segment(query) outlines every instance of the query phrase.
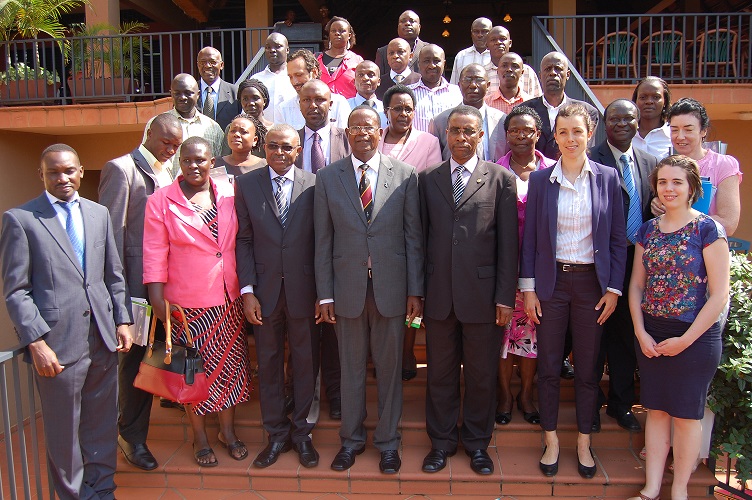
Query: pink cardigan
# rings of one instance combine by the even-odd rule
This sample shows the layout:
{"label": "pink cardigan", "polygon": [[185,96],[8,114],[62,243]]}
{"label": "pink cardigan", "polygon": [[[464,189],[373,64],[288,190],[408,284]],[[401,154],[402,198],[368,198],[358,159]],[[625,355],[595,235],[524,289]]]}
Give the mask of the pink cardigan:
{"label": "pink cardigan", "polygon": [[355,74],[355,69],[357,65],[363,62],[363,58],[354,52],[348,50],[336,71],[330,76],[325,64],[323,62],[323,53],[319,53],[317,57],[321,74],[320,79],[327,84],[332,92],[343,96],[348,99],[356,96],[357,91],[354,84]]}
{"label": "pink cardigan", "polygon": [[210,182],[215,194],[218,217],[218,240],[215,240],[208,227],[190,207],[189,203],[179,186],[182,175],[170,185],[156,191],[147,201],[144,224],[144,243],[143,247],[144,283],[165,283],[164,296],[169,302],[192,308],[217,306],[225,304],[225,287],[231,300],[239,297],[239,285],[236,270],[235,244],[238,225],[234,201],[234,191],[230,184]]}
{"label": "pink cardigan", "polygon": [[[429,133],[417,130],[413,127],[403,147],[395,157],[392,153],[388,155],[392,157],[416,168],[416,172],[420,172],[431,166],[436,165],[443,162],[441,152],[439,141],[435,136]],[[378,151],[383,154],[385,141],[388,131],[388,126],[384,130],[378,146]]]}

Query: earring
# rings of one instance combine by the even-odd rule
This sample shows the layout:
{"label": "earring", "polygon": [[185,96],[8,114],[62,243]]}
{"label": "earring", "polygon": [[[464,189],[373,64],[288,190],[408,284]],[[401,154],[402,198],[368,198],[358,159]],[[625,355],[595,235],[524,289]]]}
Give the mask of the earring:
{"label": "earring", "polygon": [[348,40],[346,45],[346,49],[349,50],[351,46],[350,41]]}
{"label": "earring", "polygon": [[329,40],[328,47],[329,50],[331,50],[332,46],[331,40]]}

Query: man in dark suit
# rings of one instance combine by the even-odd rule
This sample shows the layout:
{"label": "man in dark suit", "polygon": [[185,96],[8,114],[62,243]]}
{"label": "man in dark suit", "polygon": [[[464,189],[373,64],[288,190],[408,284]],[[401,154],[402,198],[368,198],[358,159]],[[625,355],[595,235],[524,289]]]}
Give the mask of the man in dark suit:
{"label": "man in dark suit", "polygon": [[423,289],[423,254],[418,195],[417,175],[413,167],[377,153],[380,136],[379,117],[373,108],[361,106],[351,112],[347,129],[352,155],[326,167],[317,173],[314,212],[316,243],[316,281],[322,320],[335,325],[342,368],[342,421],[340,431],[342,445],[330,468],[343,472],[354,464],[356,455],[364,451],[366,439],[366,370],[369,347],[377,375],[379,419],[373,437],[374,444],[381,452],[380,470],[386,474],[396,474],[402,466],[398,451],[400,436],[397,428],[402,408],[401,362],[405,316],[411,321],[421,313]]}
{"label": "man in dark suit", "polygon": [[[182,143],[182,129],[176,117],[168,112],[157,116],[151,123],[144,142],[130,153],[107,162],[101,171],[99,187],[99,202],[109,209],[119,256],[123,264],[126,281],[126,296],[147,299],[148,295],[143,279],[143,249],[144,215],[147,197],[160,187],[164,187],[173,181],[167,165]],[[135,344],[130,351],[119,355],[118,372],[119,401],[118,430],[118,444],[127,462],[136,467],[145,470],[154,470],[158,463],[146,445],[153,395],[134,387],[133,383],[146,349],[144,345]]]}
{"label": "man in dark suit", "polygon": [[[540,115],[542,122],[541,136],[537,143],[536,148],[545,156],[552,159],[558,159],[560,155],[559,149],[554,139],[554,120],[559,108],[567,104],[578,103],[583,105],[588,111],[593,122],[593,131],[598,127],[599,113],[591,104],[568,97],[565,93],[566,83],[570,76],[569,62],[564,54],[554,51],[543,57],[540,67],[540,75],[543,85],[543,95],[524,102],[523,104],[532,108]],[[590,148],[595,145],[588,143]]]}
{"label": "man in dark suit", "polygon": [[350,149],[344,129],[337,127],[329,121],[329,113],[332,101],[330,88],[322,80],[314,79],[304,84],[300,91],[300,109],[305,121],[305,126],[298,131],[302,153],[296,156],[295,166],[309,172],[316,173],[321,168],[350,154]]}
{"label": "man in dark suit", "polygon": [[386,90],[399,83],[406,86],[417,83],[421,77],[420,73],[411,70],[410,63],[412,55],[411,51],[411,47],[408,42],[401,38],[394,38],[386,47],[386,59],[387,69],[385,73],[380,67],[381,81],[375,93],[379,99],[383,99]]}
{"label": "man in dark suit", "polygon": [[237,96],[237,86],[220,78],[220,74],[224,66],[221,53],[215,48],[208,46],[200,50],[197,57],[197,64],[200,76],[200,92],[198,104],[198,108],[204,115],[208,116],[217,122],[224,131],[234,117],[241,113],[242,109]]}
{"label": "man in dark suit", "polygon": [[[634,258],[634,234],[641,224],[653,217],[650,209],[651,193],[649,175],[658,162],[657,158],[632,146],[632,140],[638,131],[639,111],[634,103],[626,99],[616,99],[605,109],[604,117],[607,139],[590,152],[590,159],[598,163],[613,167],[619,172],[623,196],[625,221],[627,229],[627,250],[626,271],[622,290],[628,289]],[[617,420],[620,426],[631,431],[641,431],[641,425],[631,411],[635,398],[634,374],[636,366],[636,357],[634,345],[634,330],[630,315],[627,294],[618,297],[616,308],[604,325],[600,353],[596,369],[598,380],[602,376],[605,360],[608,359],[609,371],[609,385],[608,400],[600,390],[593,426],[594,431],[600,431],[600,408],[603,403],[608,403],[606,413]]]}
{"label": "man in dark suit", "polygon": [[26,348],[26,360],[32,362],[42,410],[49,472],[57,495],[65,499],[114,499],[117,452],[117,351],[128,352],[132,342],[130,331],[131,315],[126,296],[126,288],[108,209],[77,195],[83,170],[76,151],[64,144],[54,144],[42,153],[39,173],[45,187],[45,193],[21,206],[4,213],[0,242],[3,288],[7,309],[22,346]]}
{"label": "man in dark suit", "polygon": [[[406,41],[410,49],[409,66],[412,71],[418,72],[418,59],[421,49],[428,44],[419,38],[421,27],[419,16],[413,11],[407,10],[400,15],[397,29],[398,37]],[[375,63],[378,65],[382,75],[386,75],[389,69],[387,52],[389,46],[384,46],[377,49]]]}
{"label": "man in dark suit", "polygon": [[[319,331],[315,326],[316,288],[313,272],[314,244],[313,210],[315,175],[293,167],[293,162],[301,150],[297,132],[286,123],[271,127],[266,136],[265,148],[268,167],[255,170],[237,178],[235,199],[239,225],[236,250],[238,272],[246,319],[255,326],[261,411],[263,425],[269,436],[269,442],[252,463],[257,467],[268,467],[276,462],[280,454],[296,447],[301,465],[308,467],[317,466],[319,458],[309,435],[315,425],[306,421],[313,399],[318,365]],[[284,356],[286,335],[294,368],[294,411],[290,422],[284,407]]]}
{"label": "man in dark suit", "polygon": [[[421,172],[419,181],[422,220],[426,245],[426,286],[425,313],[428,373],[426,403],[426,421],[432,449],[423,461],[423,471],[433,473],[446,467],[447,457],[455,453],[460,437],[475,473],[486,475],[493,473],[494,465],[487,452],[493,430],[496,400],[496,372],[504,326],[511,320],[517,283],[518,235],[516,186],[513,174],[498,165],[477,159],[476,149],[483,136],[482,117],[476,108],[460,104],[449,116],[447,134],[452,155],[450,160]],[[465,391],[462,403],[463,425],[459,430],[461,364],[464,368]]]}

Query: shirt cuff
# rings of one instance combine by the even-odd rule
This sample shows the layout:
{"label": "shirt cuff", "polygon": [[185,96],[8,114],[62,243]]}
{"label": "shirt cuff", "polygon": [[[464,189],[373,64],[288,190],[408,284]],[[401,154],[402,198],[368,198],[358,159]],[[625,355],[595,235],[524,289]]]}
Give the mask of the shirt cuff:
{"label": "shirt cuff", "polygon": [[518,278],[518,287],[521,292],[531,292],[535,291],[535,278]]}
{"label": "shirt cuff", "polygon": [[335,302],[334,301],[334,299],[330,298],[326,299],[323,299],[319,301],[319,304],[322,305]]}
{"label": "shirt cuff", "polygon": [[253,285],[247,285],[242,288],[240,292],[242,294],[240,295],[249,294],[254,294],[254,289]]}
{"label": "shirt cuff", "polygon": [[511,309],[513,309],[513,307],[506,305],[498,303],[497,302],[496,307],[501,307]]}
{"label": "shirt cuff", "polygon": [[613,288],[607,287],[607,291],[615,294],[620,297],[622,296],[622,292],[619,290]]}

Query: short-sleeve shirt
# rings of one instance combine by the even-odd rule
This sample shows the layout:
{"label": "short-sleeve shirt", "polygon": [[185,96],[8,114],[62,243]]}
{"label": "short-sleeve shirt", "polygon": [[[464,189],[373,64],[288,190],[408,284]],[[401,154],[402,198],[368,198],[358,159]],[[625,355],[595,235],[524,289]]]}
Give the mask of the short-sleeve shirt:
{"label": "short-sleeve shirt", "polygon": [[[741,184],[742,175],[738,161],[732,156],[723,154],[719,154],[709,149],[704,157],[697,162],[700,168],[700,176],[709,177],[713,186],[719,186],[722,181],[731,176],[738,176],[738,180]],[[717,214],[716,203],[715,196],[711,202],[709,213],[711,215]]]}
{"label": "short-sleeve shirt", "polygon": [[704,248],[721,238],[726,239],[725,230],[718,222],[704,214],[699,214],[695,219],[676,231],[668,233],[661,232],[658,225],[660,218],[655,218],[643,224],[638,232],[637,243],[644,248],[643,262],[647,275],[643,300],[641,306],[643,312],[652,316],[676,319],[689,323],[693,321],[706,302],[707,284],[707,272],[702,253]]}

